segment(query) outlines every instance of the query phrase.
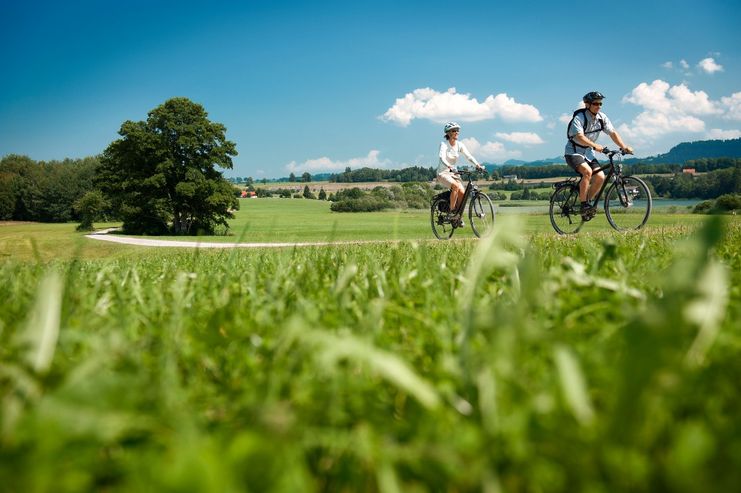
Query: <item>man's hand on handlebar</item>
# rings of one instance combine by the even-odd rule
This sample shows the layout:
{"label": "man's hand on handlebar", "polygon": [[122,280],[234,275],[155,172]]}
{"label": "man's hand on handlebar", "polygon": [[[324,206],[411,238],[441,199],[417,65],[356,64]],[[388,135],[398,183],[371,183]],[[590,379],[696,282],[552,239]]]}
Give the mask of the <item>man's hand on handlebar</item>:
{"label": "man's hand on handlebar", "polygon": [[621,148],[617,150],[611,150],[606,147],[603,146],[603,147],[601,152],[607,155],[611,155],[620,154],[622,155],[633,154],[633,149],[629,147],[623,148]]}

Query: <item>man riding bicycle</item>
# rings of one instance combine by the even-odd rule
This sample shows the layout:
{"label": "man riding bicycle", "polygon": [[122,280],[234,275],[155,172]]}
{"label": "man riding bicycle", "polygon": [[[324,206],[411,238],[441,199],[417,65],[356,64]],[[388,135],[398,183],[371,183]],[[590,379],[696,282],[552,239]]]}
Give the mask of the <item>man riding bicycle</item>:
{"label": "man riding bicycle", "polygon": [[606,132],[616,144],[627,154],[633,154],[633,149],[625,144],[607,116],[601,112],[604,96],[600,92],[592,91],[583,96],[585,108],[575,111],[567,129],[567,141],[564,158],[567,164],[583,177],[580,184],[579,197],[581,204],[581,214],[585,220],[593,216],[594,208],[589,206],[589,203],[600,188],[605,178],[605,174],[601,171],[593,175],[593,170],[600,166],[592,151],[603,152],[605,147],[596,143],[602,131]]}
{"label": "man riding bicycle", "polygon": [[[456,163],[461,153],[465,156],[468,161],[475,165],[477,169],[482,170],[484,169],[472,155],[463,143],[458,140],[460,130],[460,126],[455,122],[447,122],[444,127],[444,140],[440,143],[439,152],[439,162],[437,170],[437,181],[444,186],[448,187],[451,191],[450,200],[450,210],[452,215],[462,200],[465,193],[465,188],[457,172]],[[456,218],[459,222],[459,226],[464,226],[463,222]]]}

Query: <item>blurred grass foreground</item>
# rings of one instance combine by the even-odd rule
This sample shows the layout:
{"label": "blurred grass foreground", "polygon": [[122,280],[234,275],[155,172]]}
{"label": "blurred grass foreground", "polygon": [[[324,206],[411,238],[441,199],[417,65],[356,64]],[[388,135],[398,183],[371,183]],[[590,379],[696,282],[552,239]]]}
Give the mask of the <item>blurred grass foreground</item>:
{"label": "blurred grass foreground", "polygon": [[70,491],[383,491],[545,491],[737,491],[741,481],[741,335],[740,330],[741,228],[713,219],[699,229],[669,228],[642,234],[596,234],[573,239],[537,234],[526,240],[511,223],[481,242],[399,243],[257,251],[177,252],[128,259],[0,264],[0,492]]}

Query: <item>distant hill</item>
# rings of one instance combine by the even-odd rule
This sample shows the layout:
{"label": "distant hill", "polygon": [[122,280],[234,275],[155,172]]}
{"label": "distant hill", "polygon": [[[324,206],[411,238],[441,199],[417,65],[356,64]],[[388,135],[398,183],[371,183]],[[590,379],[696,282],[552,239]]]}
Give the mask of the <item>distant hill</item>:
{"label": "distant hill", "polygon": [[681,143],[670,149],[667,153],[652,157],[639,160],[646,163],[675,163],[680,164],[690,160],[705,158],[714,158],[725,157],[736,158],[741,157],[741,138],[726,140],[712,140],[689,142]]}
{"label": "distant hill", "polygon": [[[726,140],[711,140],[688,142],[681,143],[670,149],[667,153],[643,158],[631,158],[623,161],[627,164],[639,163],[654,164],[682,164],[690,160],[725,157],[734,158],[741,158],[741,138]],[[489,171],[506,166],[521,166],[525,167],[538,166],[546,166],[552,164],[565,164],[563,156],[557,156],[552,158],[547,158],[534,161],[526,161],[510,159],[501,164],[491,163],[485,165]]]}

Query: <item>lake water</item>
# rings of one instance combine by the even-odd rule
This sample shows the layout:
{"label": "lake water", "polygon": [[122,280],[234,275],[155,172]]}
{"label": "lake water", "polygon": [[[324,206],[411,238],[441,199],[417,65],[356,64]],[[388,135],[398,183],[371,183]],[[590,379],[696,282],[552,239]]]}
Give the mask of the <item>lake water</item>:
{"label": "lake water", "polygon": [[[508,206],[502,206],[502,202],[497,202],[497,213],[502,214],[531,214],[548,213],[549,208],[547,204],[543,205]],[[672,207],[676,207],[678,211],[686,210],[689,206],[689,211],[698,203],[703,199],[654,199],[653,201],[653,210],[660,210]],[[602,208],[602,200],[599,207]]]}

